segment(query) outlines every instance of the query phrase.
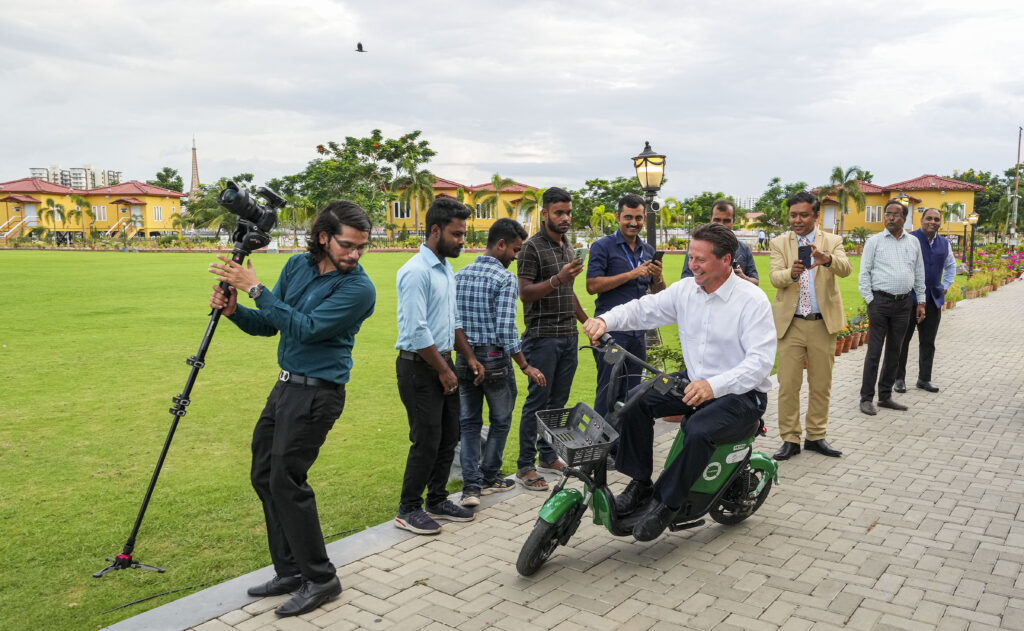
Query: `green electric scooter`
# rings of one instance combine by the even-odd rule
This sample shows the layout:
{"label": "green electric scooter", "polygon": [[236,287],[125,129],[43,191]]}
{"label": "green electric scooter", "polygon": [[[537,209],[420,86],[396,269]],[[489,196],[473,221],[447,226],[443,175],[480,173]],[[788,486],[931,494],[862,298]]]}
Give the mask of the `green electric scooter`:
{"label": "green electric scooter", "polygon": [[[517,561],[517,571],[524,576],[533,575],[560,545],[566,545],[577,529],[588,507],[593,509],[593,523],[605,526],[613,536],[630,536],[634,526],[653,505],[653,501],[628,515],[617,515],[614,495],[607,484],[607,458],[610,447],[618,437],[617,420],[650,390],[682,397],[688,381],[680,376],[667,374],[626,351],[609,335],[604,335],[599,346],[583,346],[602,354],[603,360],[612,365],[610,384],[615,384],[628,361],[642,367],[652,376],[632,391],[626,401],[615,403],[605,419],[582,402],[571,408],[548,410],[536,413],[542,434],[566,463],[562,477],[541,509],[535,526],[522,548]],[[762,418],[753,434],[743,440],[718,446],[702,475],[692,487],[684,503],[669,527],[670,532],[702,526],[704,514],[721,524],[737,524],[753,514],[764,502],[777,478],[777,461],[751,447],[755,437],[766,433]],[[666,461],[666,468],[681,452],[685,438],[685,418],[678,431]],[[583,481],[584,489],[566,488],[570,477]]]}

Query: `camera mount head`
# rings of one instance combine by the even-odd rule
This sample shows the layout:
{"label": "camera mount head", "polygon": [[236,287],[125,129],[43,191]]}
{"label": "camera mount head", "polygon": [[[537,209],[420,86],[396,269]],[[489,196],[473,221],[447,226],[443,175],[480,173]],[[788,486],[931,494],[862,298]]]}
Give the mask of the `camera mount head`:
{"label": "camera mount head", "polygon": [[[277,212],[286,205],[286,200],[270,188],[262,186],[256,188],[254,197],[246,189],[231,181],[221,193],[218,200],[221,206],[239,216],[238,225],[232,236],[235,252],[246,256],[254,250],[266,246],[270,241],[269,231],[277,224]],[[265,199],[266,206],[261,205],[255,196]]]}

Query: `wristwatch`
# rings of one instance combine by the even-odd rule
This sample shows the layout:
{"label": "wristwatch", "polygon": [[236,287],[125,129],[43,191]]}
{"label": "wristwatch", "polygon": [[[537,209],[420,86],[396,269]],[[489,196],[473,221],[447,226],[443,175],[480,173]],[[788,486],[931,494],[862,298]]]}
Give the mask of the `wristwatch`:
{"label": "wristwatch", "polygon": [[262,293],[266,287],[262,283],[258,283],[258,284],[250,288],[247,292],[250,298],[254,300],[258,298]]}

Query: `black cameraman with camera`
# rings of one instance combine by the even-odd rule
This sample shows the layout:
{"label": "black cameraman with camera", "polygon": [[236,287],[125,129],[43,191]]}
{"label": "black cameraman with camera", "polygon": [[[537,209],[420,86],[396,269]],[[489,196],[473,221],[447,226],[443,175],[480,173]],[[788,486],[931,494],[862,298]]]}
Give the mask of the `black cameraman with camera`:
{"label": "black cameraman with camera", "polygon": [[[296,592],[292,598],[275,611],[280,616],[293,616],[308,612],[340,594],[341,586],[325,548],[313,490],[307,482],[307,473],[345,404],[345,385],[349,380],[355,336],[364,320],[374,312],[375,288],[358,261],[369,245],[371,223],[365,210],[350,201],[330,202],[312,223],[307,251],[289,258],[272,292],[258,280],[250,259],[245,267],[223,255],[208,270],[231,287],[228,296],[216,285],[209,303],[249,335],[273,336],[279,332],[278,362],[282,371],[254,428],[252,443],[251,481],[263,505],[267,527],[269,548],[276,575],[270,582],[248,589],[249,595],[262,597]],[[247,293],[255,302],[255,309],[237,305],[238,291]]]}

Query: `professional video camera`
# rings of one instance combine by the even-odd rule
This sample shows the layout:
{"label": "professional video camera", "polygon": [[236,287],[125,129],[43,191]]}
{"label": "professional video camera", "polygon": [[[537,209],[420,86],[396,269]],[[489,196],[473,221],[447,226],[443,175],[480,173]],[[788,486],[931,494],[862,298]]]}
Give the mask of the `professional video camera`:
{"label": "professional video camera", "polygon": [[222,207],[239,216],[238,228],[233,235],[234,246],[236,254],[240,251],[247,255],[254,250],[267,245],[270,240],[269,231],[277,224],[277,211],[286,205],[286,200],[272,190],[264,186],[256,187],[255,194],[265,199],[268,207],[261,206],[249,192],[234,182],[228,182],[225,189],[221,192],[218,201]]}
{"label": "professional video camera", "polygon": [[[266,246],[271,240],[269,232],[277,224],[277,212],[286,205],[286,200],[269,188],[262,186],[255,189],[255,195],[264,198],[267,207],[262,206],[252,194],[234,182],[228,182],[217,201],[225,208],[239,217],[238,224],[232,236],[234,242],[231,260],[240,265],[252,251]],[[97,578],[114,571],[125,569],[140,569],[164,572],[162,568],[137,562],[132,556],[141,524],[152,495],[175,431],[189,404],[191,392],[200,371],[205,366],[205,357],[221,314],[220,308],[211,311],[211,316],[197,353],[185,361],[191,368],[184,390],[172,399],[174,406],[169,409],[173,419],[134,525],[121,553],[106,558],[112,564],[92,575]],[[219,288],[227,294],[231,286],[222,281]]]}

